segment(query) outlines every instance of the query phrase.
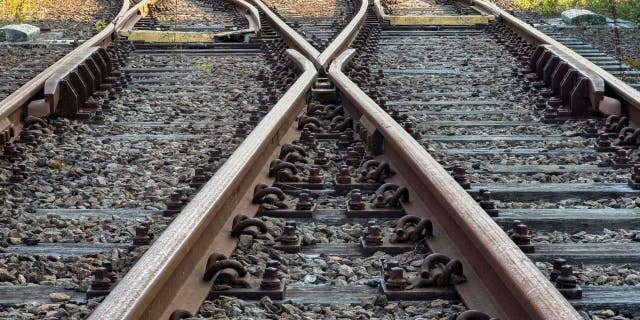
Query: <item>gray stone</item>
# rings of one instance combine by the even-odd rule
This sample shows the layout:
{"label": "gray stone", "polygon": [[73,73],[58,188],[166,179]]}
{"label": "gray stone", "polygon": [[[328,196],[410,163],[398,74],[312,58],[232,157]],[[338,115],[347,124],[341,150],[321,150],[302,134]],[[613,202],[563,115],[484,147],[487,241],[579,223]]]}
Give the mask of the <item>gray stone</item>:
{"label": "gray stone", "polygon": [[35,26],[27,24],[16,24],[14,25],[8,25],[0,28],[1,33],[4,35],[6,41],[12,42],[31,41],[36,40],[40,35],[40,29]]}
{"label": "gray stone", "polygon": [[606,19],[604,16],[600,15],[588,10],[582,9],[570,9],[562,12],[561,17],[563,21],[567,24],[576,25],[582,24],[601,25],[606,25]]}

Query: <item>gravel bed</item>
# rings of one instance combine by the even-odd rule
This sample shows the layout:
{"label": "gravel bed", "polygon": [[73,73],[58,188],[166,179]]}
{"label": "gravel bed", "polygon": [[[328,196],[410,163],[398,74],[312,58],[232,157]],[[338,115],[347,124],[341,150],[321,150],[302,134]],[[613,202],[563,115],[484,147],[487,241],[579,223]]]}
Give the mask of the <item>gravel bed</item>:
{"label": "gravel bed", "polygon": [[455,1],[443,0],[383,0],[381,3],[386,14],[393,15],[435,15],[458,14],[477,14],[475,11],[459,4]]}
{"label": "gravel bed", "polygon": [[531,239],[533,243],[630,243],[634,242],[634,237],[640,230],[626,230],[622,229],[616,230],[611,230],[604,228],[603,230],[603,234],[590,234],[584,231],[572,234],[557,231],[549,232],[544,232],[530,231]]}
{"label": "gravel bed", "polygon": [[[207,164],[210,150],[217,147],[225,158],[242,142],[242,137],[234,137],[237,122],[248,120],[249,111],[258,107],[259,99],[268,92],[257,79],[258,74],[270,75],[270,67],[262,64],[263,55],[252,57],[239,56],[171,57],[146,56],[123,68],[141,68],[158,62],[168,69],[178,62],[189,64],[194,70],[188,75],[181,74],[177,84],[206,83],[197,92],[206,91],[198,97],[183,96],[181,87],[146,86],[136,84],[139,78],[132,72],[133,79],[111,104],[111,110],[103,113],[104,120],[99,122],[62,119],[54,120],[65,133],[53,135],[46,133],[39,137],[37,145],[17,144],[23,149],[21,158],[17,163],[26,165],[25,182],[6,186],[1,196],[3,205],[0,211],[0,247],[19,245],[27,238],[43,243],[78,243],[90,248],[93,243],[114,243],[111,253],[65,257],[13,254],[0,258],[0,276],[5,285],[45,284],[60,285],[70,290],[85,292],[93,279],[93,271],[105,261],[112,261],[116,274],[123,274],[147,246],[138,247],[131,251],[125,250],[135,234],[135,227],[143,223],[149,225],[151,235],[158,236],[172,219],[152,214],[136,219],[128,217],[62,219],[54,210],[45,215],[33,213],[38,209],[127,209],[164,210],[169,195],[176,190],[182,190],[185,195],[191,193],[189,185],[196,166]],[[19,314],[23,318],[69,313],[72,319],[82,319],[93,307],[90,302],[81,306],[48,304],[25,305],[6,310],[6,315]],[[0,181],[6,181],[11,177],[14,164],[2,159],[0,163]],[[218,123],[195,127],[191,123]],[[278,88],[276,95],[283,94]]]}
{"label": "gravel bed", "polygon": [[248,22],[245,16],[235,9],[234,5],[230,1],[220,0],[176,0],[154,12],[154,16],[159,24],[170,28],[181,29],[188,28],[188,31],[216,31],[235,30],[248,28]]}
{"label": "gravel bed", "polygon": [[620,197],[615,198],[597,199],[592,200],[572,199],[567,199],[556,202],[539,201],[533,202],[518,202],[496,201],[497,208],[512,209],[544,209],[565,208],[588,209],[618,208],[625,209],[637,208],[640,204],[640,198]]}
{"label": "gravel bed", "polygon": [[285,22],[291,26],[306,39],[309,43],[322,52],[334,38],[349,22],[357,10],[352,0],[330,0],[319,2],[312,0],[265,0],[264,2],[271,10],[279,15]]}
{"label": "gravel bed", "polygon": [[0,74],[2,74],[4,82],[0,86],[0,100],[4,99],[24,84],[72,50],[72,47],[60,46],[40,45],[29,48],[25,48],[18,46],[0,46],[0,56],[3,56],[0,60]]}
{"label": "gravel bed", "polygon": [[[66,39],[76,39],[78,40],[87,39],[97,33],[94,23],[99,21],[103,21],[107,23],[111,22],[122,7],[122,1],[116,0],[78,0],[70,1],[48,0],[37,0],[37,10],[26,10],[27,15],[23,23],[31,24],[39,27],[42,29],[48,29],[56,33],[62,33],[62,37]],[[3,25],[15,23],[10,15],[8,11],[8,7],[0,6],[0,25]]]}
{"label": "gravel bed", "polygon": [[[579,285],[583,286],[588,285],[611,286],[621,286],[625,285],[634,286],[640,284],[640,271],[626,264],[618,265],[609,264],[607,265],[601,265],[593,266],[589,265],[581,267],[577,266],[573,266],[574,275],[578,278]],[[536,267],[548,278],[553,268],[552,263],[546,262],[536,262]]]}
{"label": "gravel bed", "polygon": [[249,318],[268,319],[389,319],[454,319],[460,313],[467,309],[461,304],[452,304],[443,300],[436,300],[426,303],[390,303],[384,306],[377,306],[370,303],[354,306],[337,304],[329,306],[324,306],[315,304],[303,305],[287,302],[274,302],[265,297],[261,301],[253,303],[230,297],[222,297],[212,301],[205,301],[196,317],[198,319],[245,319]]}

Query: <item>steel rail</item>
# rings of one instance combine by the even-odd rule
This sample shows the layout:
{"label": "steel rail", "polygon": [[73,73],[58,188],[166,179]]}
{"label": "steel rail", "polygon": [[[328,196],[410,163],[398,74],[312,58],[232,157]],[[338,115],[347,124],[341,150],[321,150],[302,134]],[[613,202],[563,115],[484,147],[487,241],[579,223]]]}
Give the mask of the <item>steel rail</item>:
{"label": "steel rail", "polygon": [[355,14],[353,18],[339,34],[317,58],[317,62],[322,68],[321,72],[325,72],[331,61],[347,48],[353,41],[357,35],[360,27],[366,18],[366,13],[369,6],[369,0],[360,0],[361,3],[359,11]]}
{"label": "steel rail", "polygon": [[288,45],[302,54],[308,59],[318,68],[319,64],[317,58],[321,53],[314,47],[292,28],[281,19],[265,4],[260,0],[250,0],[252,4],[264,12],[266,18],[274,29],[280,34]]}
{"label": "steel rail", "polygon": [[[466,262],[465,273],[469,281],[455,286],[468,307],[489,312],[492,316],[507,319],[581,319],[580,315],[539,271],[520,249],[514,244],[468,193],[463,190],[455,181],[422,146],[342,72],[342,68],[353,56],[356,50],[348,49],[334,61],[329,70],[329,78],[340,91],[343,102],[355,112],[354,119],[362,115],[361,124],[371,132],[375,130],[383,139],[384,153],[412,190],[416,191],[412,199],[412,206],[417,199],[422,204],[418,204],[442,230],[428,244],[433,248],[453,245],[461,255],[456,257]],[[487,305],[486,293],[491,296],[492,305]],[[468,270],[476,274],[471,276]]]}
{"label": "steel rail", "polygon": [[255,183],[254,178],[266,181],[266,164],[278,147],[281,139],[289,130],[304,106],[306,96],[318,74],[312,63],[294,49],[287,49],[288,54],[304,72],[217,172],[202,188],[169,226],[92,314],[90,319],[167,319],[174,309],[185,309],[195,313],[210,290],[210,283],[202,280],[208,254],[215,251],[230,254],[236,243],[224,230],[228,230],[238,203],[250,203]]}
{"label": "steel rail", "polygon": [[259,12],[256,7],[243,0],[231,0],[237,5],[235,6],[243,10],[246,17],[249,22],[249,29],[253,31],[260,36],[261,30],[261,24],[260,19]]}
{"label": "steel rail", "polygon": [[631,115],[630,119],[636,118],[636,125],[640,125],[639,118],[640,120],[640,92],[616,77],[575,52],[569,48],[528,24],[508,13],[494,4],[484,0],[473,0],[472,5],[477,6],[499,18],[501,21],[509,26],[522,37],[534,44],[548,44],[553,46],[560,51],[572,57],[586,68],[591,70],[604,80],[607,88],[612,90],[621,100],[622,106]]}

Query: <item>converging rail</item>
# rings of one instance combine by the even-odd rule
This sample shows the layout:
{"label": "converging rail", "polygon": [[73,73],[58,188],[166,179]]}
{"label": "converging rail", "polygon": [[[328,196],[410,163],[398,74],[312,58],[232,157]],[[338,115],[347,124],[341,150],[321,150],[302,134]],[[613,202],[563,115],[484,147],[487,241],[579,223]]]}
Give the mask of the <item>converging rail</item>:
{"label": "converging rail", "polygon": [[[119,105],[141,105],[142,121],[120,115],[128,125],[142,129],[142,136],[114,135],[101,138],[101,143],[130,139],[198,141],[207,137],[195,133],[194,126],[234,127],[236,132],[204,131],[222,137],[230,154],[222,160],[220,149],[212,148],[206,165],[196,167],[190,175],[168,178],[189,184],[189,190],[171,193],[161,214],[169,224],[160,234],[150,235],[150,223],[137,225],[130,250],[144,251],[122,278],[106,277],[106,267],[97,272],[86,297],[106,296],[88,319],[181,319],[197,315],[203,304],[228,295],[269,304],[271,300],[294,301],[301,304],[358,304],[360,299],[374,299],[362,304],[385,306],[392,300],[418,305],[436,299],[462,303],[456,319],[582,319],[571,295],[577,292],[570,266],[560,259],[551,282],[538,269],[526,226],[517,219],[508,235],[497,222],[504,223],[490,194],[510,202],[540,184],[531,184],[512,194],[489,182],[490,189],[470,183],[457,159],[479,157],[473,167],[485,170],[482,151],[465,149],[464,144],[499,140],[502,136],[441,133],[438,127],[527,127],[516,120],[496,120],[503,110],[490,111],[488,107],[512,102],[487,100],[493,93],[460,86],[459,78],[487,77],[485,67],[465,69],[477,57],[465,56],[438,57],[437,44],[480,34],[508,35],[508,40],[499,40],[526,69],[506,76],[499,66],[491,70],[499,80],[518,76],[524,91],[533,90],[541,121],[548,126],[613,114],[606,122],[607,132],[599,132],[590,121],[586,139],[598,137],[596,150],[617,152],[606,164],[629,169],[625,145],[638,146],[638,131],[622,126],[639,123],[640,93],[596,65],[485,0],[467,2],[479,15],[412,18],[385,15],[378,0],[361,0],[347,3],[352,19],[330,40],[309,41],[285,15],[259,0],[231,0],[236,9],[232,17],[239,30],[210,31],[156,30],[155,0],[145,0],[133,6],[126,0],[118,16],[107,28],[50,67],[0,103],[1,144],[11,147],[23,127],[51,116],[100,121],[100,107],[116,108],[108,100],[118,100]],[[230,71],[214,64],[234,55],[248,64],[269,64],[271,75],[262,68],[254,78],[263,85],[249,96],[251,74],[223,83],[211,83],[211,77]],[[341,279],[321,284],[315,269],[302,278],[281,274],[288,266],[310,258],[324,260]],[[305,231],[317,224],[363,226],[360,234],[321,242]],[[169,108],[190,115],[181,124],[162,118],[147,107],[175,95]],[[600,192],[633,194],[640,185],[640,161],[626,187],[615,186]],[[374,269],[375,279],[362,280],[348,262],[372,256],[376,257],[359,267]],[[561,141],[563,136],[506,135],[505,141]],[[111,60],[109,43],[123,46],[135,63]],[[173,146],[171,152],[202,154],[205,147],[195,144]],[[11,183],[23,182],[24,166],[15,166]],[[393,45],[406,49],[406,60],[388,54]],[[237,104],[246,110],[203,103],[207,99]],[[499,154],[538,154],[535,150],[512,148]],[[157,153],[148,159],[152,171],[165,167],[154,161],[164,156]],[[134,87],[122,97],[115,94],[125,82]],[[459,147],[438,149],[428,144],[434,141]],[[620,131],[617,150],[608,139]],[[557,190],[544,190],[544,197],[560,197]],[[393,26],[426,24],[431,26],[399,29]],[[249,114],[248,122],[228,113]],[[175,135],[170,131],[182,125],[185,131]],[[46,162],[47,167],[64,167],[58,162]],[[425,90],[404,86],[412,81]],[[518,107],[511,111],[533,118]],[[477,114],[488,116],[479,120],[467,120]],[[451,104],[441,97],[461,98]],[[506,165],[495,170],[514,173]],[[461,65],[459,71],[441,62]],[[438,74],[452,78],[438,83]],[[408,31],[408,44],[399,32]],[[227,115],[212,115],[224,108]],[[108,126],[121,125],[120,117]],[[263,249],[248,260],[240,259]],[[588,172],[604,171],[599,165]],[[163,91],[163,87],[175,87],[176,91]],[[410,69],[411,64],[430,66]],[[455,28],[432,28],[454,24]],[[223,59],[200,59],[209,55]],[[545,168],[554,174],[559,168]]]}

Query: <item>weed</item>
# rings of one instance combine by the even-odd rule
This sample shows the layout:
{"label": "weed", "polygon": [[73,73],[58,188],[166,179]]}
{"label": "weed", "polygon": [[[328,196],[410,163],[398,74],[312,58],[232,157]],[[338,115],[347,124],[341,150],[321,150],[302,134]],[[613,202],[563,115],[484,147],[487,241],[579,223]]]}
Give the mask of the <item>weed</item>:
{"label": "weed", "polygon": [[194,63],[196,67],[199,71],[204,72],[212,70],[214,66],[214,64],[210,62],[206,63],[207,62],[196,62],[198,63]]}
{"label": "weed", "polygon": [[103,20],[98,20],[100,21],[96,21],[94,24],[95,29],[98,33],[105,29],[108,25],[108,22],[107,22]]}
{"label": "weed", "polygon": [[626,63],[636,68],[640,69],[640,60],[635,59],[631,57],[627,57],[626,59]]}

